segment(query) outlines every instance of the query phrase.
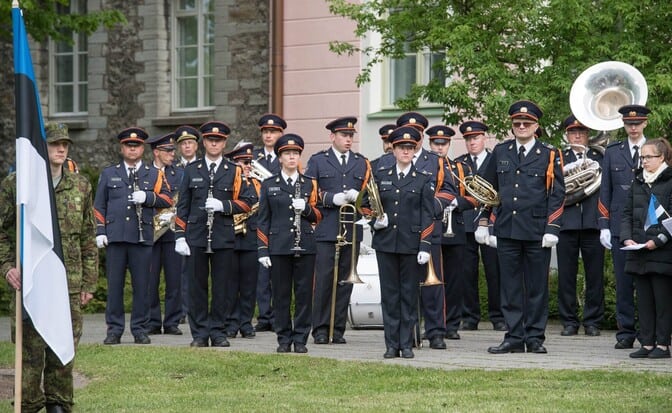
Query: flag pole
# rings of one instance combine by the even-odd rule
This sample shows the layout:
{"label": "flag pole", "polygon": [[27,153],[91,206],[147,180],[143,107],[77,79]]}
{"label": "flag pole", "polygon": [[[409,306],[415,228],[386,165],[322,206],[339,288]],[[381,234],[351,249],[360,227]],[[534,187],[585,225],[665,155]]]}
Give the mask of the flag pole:
{"label": "flag pole", "polygon": [[[23,343],[22,306],[22,289],[15,289],[15,370],[14,393],[14,413],[21,413],[22,391],[22,349]],[[16,214],[16,267],[19,271],[21,281],[22,279],[21,253],[22,237],[21,224],[22,218],[22,210],[21,205],[17,205]]]}

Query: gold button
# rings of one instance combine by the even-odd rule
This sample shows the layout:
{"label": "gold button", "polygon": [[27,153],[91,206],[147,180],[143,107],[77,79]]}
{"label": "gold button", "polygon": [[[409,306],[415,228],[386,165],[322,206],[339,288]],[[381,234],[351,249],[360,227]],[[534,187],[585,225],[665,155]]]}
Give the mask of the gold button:
{"label": "gold button", "polygon": [[394,204],[397,205],[398,205],[398,201],[395,201]]}
{"label": "gold button", "polygon": [[518,170],[517,169],[516,174],[520,174],[520,170]]}
{"label": "gold button", "polygon": [[399,193],[401,191],[398,189],[397,188],[396,193]]}
{"label": "gold button", "polygon": [[392,215],[396,217],[397,216],[399,215],[395,212],[395,213]]}
{"label": "gold button", "polygon": [[517,197],[513,197],[513,200],[514,202],[517,201]]}
{"label": "gold button", "polygon": [[511,213],[514,215],[518,214],[517,213],[517,211],[515,210]]}
{"label": "gold button", "polygon": [[514,186],[516,188],[518,188],[519,184],[516,183]]}
{"label": "gold button", "polygon": [[393,229],[396,229],[397,227],[397,226],[395,223],[393,226]]}
{"label": "gold button", "polygon": [[126,217],[126,221],[130,221],[130,217]]}

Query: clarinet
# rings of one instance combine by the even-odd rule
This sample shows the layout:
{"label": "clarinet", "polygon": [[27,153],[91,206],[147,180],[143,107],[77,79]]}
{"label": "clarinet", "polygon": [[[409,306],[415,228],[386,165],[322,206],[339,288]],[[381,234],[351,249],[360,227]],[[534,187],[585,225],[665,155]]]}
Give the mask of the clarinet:
{"label": "clarinet", "polygon": [[[295,212],[294,221],[295,234],[294,247],[290,250],[294,252],[294,256],[299,257],[301,252],[304,251],[300,246],[301,238],[301,215],[302,211],[298,209],[295,209],[294,214]],[[301,190],[300,177],[298,177],[295,184],[295,190],[294,199],[297,199],[301,197]]]}
{"label": "clarinet", "polygon": [[[212,243],[212,231],[214,220],[214,211],[210,208],[207,212],[207,224],[206,222],[208,232],[207,233],[207,247],[205,253],[212,254],[213,252],[211,245]],[[214,168],[210,168],[209,173],[209,185],[207,197],[210,198],[214,197],[213,191],[214,187]]]}
{"label": "clarinet", "polygon": [[[143,213],[142,204],[136,203],[135,206],[136,210],[136,214],[138,222],[139,239],[139,243],[144,243],[145,241],[143,235],[142,217]],[[133,168],[133,191],[140,191],[139,182],[139,178],[137,172]]]}

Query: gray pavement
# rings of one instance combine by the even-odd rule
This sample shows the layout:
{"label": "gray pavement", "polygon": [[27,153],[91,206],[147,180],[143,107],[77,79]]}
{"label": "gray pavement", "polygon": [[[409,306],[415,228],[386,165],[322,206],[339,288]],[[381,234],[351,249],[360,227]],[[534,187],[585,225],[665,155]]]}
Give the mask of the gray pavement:
{"label": "gray pavement", "polygon": [[[501,343],[504,333],[492,331],[490,323],[484,322],[477,331],[460,331],[461,340],[446,340],[448,350],[431,350],[425,340],[423,349],[415,349],[415,359],[400,359],[384,360],[382,356],[385,350],[382,330],[357,330],[349,329],[346,333],[347,345],[316,345],[309,340],[307,357],[320,357],[354,361],[369,361],[418,367],[438,368],[447,370],[468,369],[500,370],[521,368],[590,370],[599,369],[630,371],[648,371],[668,374],[672,372],[672,363],[671,359],[655,360],[636,360],[628,357],[629,350],[614,350],[615,331],[603,331],[600,337],[588,337],[582,334],[571,337],[560,337],[561,326],[554,324],[549,325],[545,345],[548,350],[547,355],[527,354],[514,354],[494,355],[487,353],[487,347]],[[237,351],[274,354],[277,346],[275,333],[262,332],[253,339],[236,338],[230,339],[231,347],[220,349],[195,349],[195,351]],[[102,345],[106,330],[103,314],[85,315],[84,332],[81,343]],[[181,336],[153,335],[151,345],[188,347],[191,340],[188,325],[180,325],[185,334]],[[9,317],[0,317],[0,341],[10,341]],[[132,335],[126,330],[121,345],[135,346]],[[307,356],[291,354],[277,357],[303,357]]]}

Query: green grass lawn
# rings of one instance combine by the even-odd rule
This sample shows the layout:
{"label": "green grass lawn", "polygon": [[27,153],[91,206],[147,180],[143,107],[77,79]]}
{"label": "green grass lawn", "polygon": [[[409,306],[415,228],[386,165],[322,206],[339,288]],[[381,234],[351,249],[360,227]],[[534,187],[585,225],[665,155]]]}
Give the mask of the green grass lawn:
{"label": "green grass lawn", "polygon": [[[449,371],[385,365],[373,362],[347,362],[294,355],[262,355],[238,352],[170,347],[153,347],[84,345],[79,348],[75,369],[89,379],[86,387],[75,390],[76,412],[430,412],[657,412],[672,411],[672,374],[638,373],[611,371],[577,371],[515,370],[494,372],[478,370]],[[0,366],[11,367],[13,363],[13,346],[9,343],[0,343]],[[12,412],[9,401],[0,401],[0,412]]]}

